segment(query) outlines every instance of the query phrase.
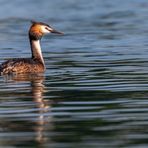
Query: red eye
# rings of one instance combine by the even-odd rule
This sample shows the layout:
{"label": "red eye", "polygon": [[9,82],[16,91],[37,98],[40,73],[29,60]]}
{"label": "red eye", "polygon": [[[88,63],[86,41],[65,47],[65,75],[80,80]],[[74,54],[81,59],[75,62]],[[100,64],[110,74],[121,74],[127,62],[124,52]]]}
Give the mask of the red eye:
{"label": "red eye", "polygon": [[46,30],[51,31],[49,27],[45,27]]}

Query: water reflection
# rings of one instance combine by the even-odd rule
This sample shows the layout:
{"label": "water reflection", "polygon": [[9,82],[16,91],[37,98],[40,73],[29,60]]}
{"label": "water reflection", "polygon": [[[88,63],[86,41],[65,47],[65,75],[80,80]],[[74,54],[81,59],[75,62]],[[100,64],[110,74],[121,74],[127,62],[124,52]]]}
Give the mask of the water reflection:
{"label": "water reflection", "polygon": [[[8,75],[4,77],[6,82],[9,83],[9,82],[18,84],[19,83],[25,82],[30,83],[30,87],[31,87],[29,95],[32,96],[32,100],[28,101],[33,103],[27,104],[31,107],[29,109],[26,104],[26,106],[20,103],[24,108],[20,108],[15,111],[13,110],[16,108],[11,108],[6,112],[5,116],[9,115],[8,116],[8,118],[4,118],[1,123],[2,124],[7,125],[9,126],[3,126],[4,128],[3,130],[8,132],[6,136],[7,136],[7,140],[3,139],[4,141],[6,140],[6,145],[9,140],[10,140],[17,137],[17,141],[15,138],[15,142],[12,142],[15,144],[20,143],[18,144],[23,145],[27,140],[30,144],[30,140],[35,144],[44,144],[48,139],[48,143],[51,139],[47,138],[46,132],[52,130],[53,126],[51,122],[53,117],[49,116],[50,109],[52,104],[50,100],[44,98],[45,87],[43,83],[44,83],[45,77],[41,74],[34,74],[28,75],[20,74],[18,75]],[[9,114],[11,117],[13,116],[14,121],[9,121],[10,119]],[[24,133],[24,135],[18,135],[18,131]],[[23,113],[23,110],[29,112],[26,114]],[[32,139],[24,138],[26,135],[29,137]],[[12,133],[14,133],[12,138],[11,132]],[[11,114],[11,111],[15,113]],[[34,138],[31,138],[33,135]],[[14,96],[15,92],[13,92]],[[9,102],[10,106],[11,102]],[[25,107],[26,108],[28,109],[24,109]]]}
{"label": "water reflection", "polygon": [[[46,129],[45,127],[49,123],[52,119],[52,117],[48,117],[45,113],[50,112],[51,103],[50,100],[45,99],[43,98],[43,94],[45,90],[43,82],[45,78],[42,76],[38,76],[40,77],[33,76],[33,79],[31,81],[32,91],[31,91],[33,96],[33,100],[37,105],[38,110],[39,108],[39,114],[38,118],[36,122],[35,133],[36,131],[36,138],[35,138],[37,142],[41,143],[45,143],[43,142],[47,141],[47,137],[44,134],[45,131],[46,133]],[[53,124],[52,126],[50,122],[50,127],[52,130],[53,126]]]}

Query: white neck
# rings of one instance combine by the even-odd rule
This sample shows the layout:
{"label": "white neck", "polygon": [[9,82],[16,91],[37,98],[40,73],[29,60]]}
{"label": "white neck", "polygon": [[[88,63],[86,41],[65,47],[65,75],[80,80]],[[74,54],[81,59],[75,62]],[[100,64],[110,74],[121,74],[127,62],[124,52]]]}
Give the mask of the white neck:
{"label": "white neck", "polygon": [[32,53],[32,58],[40,60],[44,66],[44,60],[42,54],[40,43],[40,40],[32,40],[30,41]]}

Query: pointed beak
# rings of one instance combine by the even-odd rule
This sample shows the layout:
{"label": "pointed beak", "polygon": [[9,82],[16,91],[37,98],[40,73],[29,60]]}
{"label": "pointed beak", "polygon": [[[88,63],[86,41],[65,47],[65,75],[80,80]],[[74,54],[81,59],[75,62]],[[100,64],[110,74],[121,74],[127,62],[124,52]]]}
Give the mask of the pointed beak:
{"label": "pointed beak", "polygon": [[62,34],[60,35],[64,34],[64,33],[56,30],[52,28],[46,28],[49,32],[57,34]]}
{"label": "pointed beak", "polygon": [[63,35],[64,33],[56,30],[54,29],[50,31],[52,32],[51,33],[59,34]]}

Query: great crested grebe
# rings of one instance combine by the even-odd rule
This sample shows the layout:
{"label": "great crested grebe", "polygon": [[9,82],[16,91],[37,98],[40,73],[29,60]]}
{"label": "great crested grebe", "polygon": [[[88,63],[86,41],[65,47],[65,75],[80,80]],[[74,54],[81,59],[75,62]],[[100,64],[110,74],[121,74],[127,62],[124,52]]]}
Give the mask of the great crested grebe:
{"label": "great crested grebe", "polygon": [[63,34],[63,33],[56,30],[52,28],[52,27],[45,23],[32,21],[32,24],[29,30],[28,36],[29,35],[30,44],[31,48],[32,56],[31,58],[19,58],[11,59],[5,62],[0,65],[0,74],[2,75],[14,73],[41,73],[45,71],[45,66],[44,61],[41,50],[40,41],[43,35],[47,34],[48,33],[52,33]]}

